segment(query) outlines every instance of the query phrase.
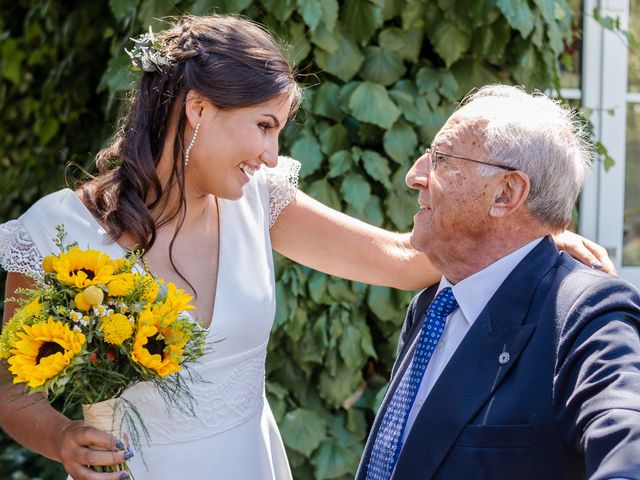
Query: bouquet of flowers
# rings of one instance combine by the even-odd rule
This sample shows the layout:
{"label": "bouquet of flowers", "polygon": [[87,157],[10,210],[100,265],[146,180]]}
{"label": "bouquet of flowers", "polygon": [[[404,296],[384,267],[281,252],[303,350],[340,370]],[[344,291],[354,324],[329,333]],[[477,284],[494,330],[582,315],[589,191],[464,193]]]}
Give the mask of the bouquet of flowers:
{"label": "bouquet of flowers", "polygon": [[[190,405],[192,398],[184,379],[179,375],[172,375],[204,354],[206,331],[186,311],[195,308],[189,303],[192,297],[172,284],[153,278],[137,253],[130,254],[127,258],[113,259],[101,251],[79,249],[76,244],[66,245],[64,229],[58,226],[59,235],[54,241],[62,253],[43,258],[44,275],[35,288],[20,290],[21,299],[14,299],[20,306],[4,327],[0,336],[0,361],[4,362],[13,376],[13,383],[24,383],[29,393],[42,392],[50,402],[62,397],[65,408],[73,404],[82,404],[86,422],[120,437],[124,420],[134,443],[138,442],[140,428],[145,433],[144,421],[131,405],[123,405],[118,396],[128,387],[140,381],[152,381],[171,405]],[[125,464],[114,467],[93,467],[104,471],[128,470]]]}

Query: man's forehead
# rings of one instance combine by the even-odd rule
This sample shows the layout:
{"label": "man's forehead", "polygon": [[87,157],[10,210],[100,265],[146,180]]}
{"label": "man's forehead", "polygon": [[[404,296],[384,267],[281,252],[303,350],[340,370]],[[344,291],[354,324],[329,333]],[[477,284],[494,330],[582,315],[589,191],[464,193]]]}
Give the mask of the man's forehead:
{"label": "man's forehead", "polygon": [[468,147],[472,146],[476,148],[484,148],[484,136],[483,131],[486,124],[486,119],[473,115],[470,116],[461,111],[456,111],[448,120],[438,133],[435,138],[433,143],[440,147],[444,146],[452,148],[462,144]]}

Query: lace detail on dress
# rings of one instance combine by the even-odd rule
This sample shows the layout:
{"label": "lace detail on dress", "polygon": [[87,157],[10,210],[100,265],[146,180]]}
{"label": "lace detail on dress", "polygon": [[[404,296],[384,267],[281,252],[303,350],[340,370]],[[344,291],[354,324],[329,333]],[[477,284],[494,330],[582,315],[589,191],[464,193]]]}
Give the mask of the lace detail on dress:
{"label": "lace detail on dress", "polygon": [[154,386],[146,382],[135,385],[122,395],[134,404],[139,413],[145,420],[145,425],[150,435],[151,444],[170,444],[176,442],[185,442],[197,440],[229,430],[245,422],[254,416],[264,404],[265,352],[259,350],[256,355],[241,362],[233,368],[224,367],[217,370],[214,375],[205,375],[215,380],[196,381],[189,384],[190,391],[198,401],[194,406],[195,416],[172,409],[168,411],[164,402],[154,390]]}
{"label": "lace detail on dress", "polygon": [[2,268],[8,272],[14,272],[29,275],[33,277],[39,278],[43,277],[44,273],[42,269],[42,257],[31,237],[19,220],[12,220],[0,225],[0,259]]}
{"label": "lace detail on dress", "polygon": [[298,188],[299,173],[301,167],[301,163],[289,157],[280,156],[276,167],[266,170],[266,176],[269,189],[269,228],[273,225],[282,211],[294,198]]}

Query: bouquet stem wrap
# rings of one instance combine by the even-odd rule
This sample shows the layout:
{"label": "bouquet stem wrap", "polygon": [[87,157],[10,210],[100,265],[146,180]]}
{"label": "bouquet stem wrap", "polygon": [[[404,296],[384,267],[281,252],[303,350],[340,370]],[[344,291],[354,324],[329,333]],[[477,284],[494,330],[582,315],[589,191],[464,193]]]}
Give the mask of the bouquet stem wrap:
{"label": "bouquet stem wrap", "polygon": [[121,403],[118,398],[112,398],[101,402],[90,404],[82,404],[82,410],[85,423],[97,429],[104,431],[113,435],[119,439],[122,439],[122,428],[124,416]]}
{"label": "bouquet stem wrap", "polygon": [[[106,432],[114,436],[118,439],[123,439],[123,426],[124,414],[121,401],[117,398],[112,398],[104,401],[91,404],[82,404],[82,408],[84,420],[87,425]],[[93,469],[98,471],[107,472],[125,471],[131,474],[126,462],[112,467],[106,467],[94,466]]]}

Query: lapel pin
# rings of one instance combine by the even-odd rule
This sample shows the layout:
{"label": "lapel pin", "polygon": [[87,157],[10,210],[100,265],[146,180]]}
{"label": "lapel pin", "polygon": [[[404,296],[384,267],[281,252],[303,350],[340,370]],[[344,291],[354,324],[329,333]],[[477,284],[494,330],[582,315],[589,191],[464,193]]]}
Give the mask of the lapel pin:
{"label": "lapel pin", "polygon": [[501,353],[498,358],[498,361],[500,365],[504,365],[508,363],[510,359],[510,354],[507,352],[505,351]]}

